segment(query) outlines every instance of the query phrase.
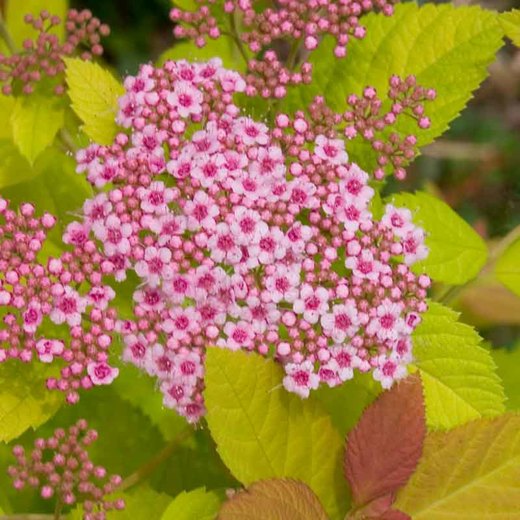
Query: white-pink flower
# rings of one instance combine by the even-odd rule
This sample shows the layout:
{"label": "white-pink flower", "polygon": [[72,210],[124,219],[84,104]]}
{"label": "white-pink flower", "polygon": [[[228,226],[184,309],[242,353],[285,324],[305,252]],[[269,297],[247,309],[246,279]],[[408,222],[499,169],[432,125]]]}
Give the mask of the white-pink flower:
{"label": "white-pink flower", "polygon": [[115,296],[115,291],[109,286],[93,286],[87,295],[87,300],[89,304],[103,310],[107,308],[108,304]]}
{"label": "white-pink flower", "polygon": [[393,231],[394,235],[400,237],[404,237],[414,229],[411,212],[406,208],[397,208],[391,204],[385,205],[385,213],[382,218],[381,221],[384,225]]}
{"label": "white-pink flower", "polygon": [[163,182],[159,181],[153,181],[148,188],[141,187],[137,189],[137,194],[141,201],[141,207],[144,212],[153,214],[162,215],[168,212],[168,204],[175,198],[174,190],[165,186]]}
{"label": "white-pink flower", "polygon": [[169,93],[167,96],[167,101],[172,108],[174,108],[181,117],[186,118],[194,114],[200,114],[202,110],[203,94],[197,87],[190,83],[185,81],[179,81],[175,83],[174,91]]}
{"label": "white-pink flower", "polygon": [[242,256],[241,251],[236,241],[236,238],[226,223],[222,222],[216,225],[215,230],[213,234],[208,241],[208,250],[209,248],[211,258],[216,262],[220,263],[225,262],[231,264],[235,264],[239,262]]}
{"label": "white-pink flower", "polygon": [[318,388],[320,381],[319,375],[315,373],[312,363],[309,361],[305,361],[301,363],[287,363],[284,368],[286,373],[286,375],[283,380],[283,386],[290,392],[298,394],[303,398],[307,398],[309,395],[311,390]]}
{"label": "white-pink flower", "polygon": [[345,164],[348,162],[348,155],[345,149],[345,144],[343,140],[339,139],[330,139],[322,135],[318,135],[315,140],[315,148],[314,152],[315,156],[322,160],[336,165]]}
{"label": "white-pink flower", "polygon": [[273,302],[277,303],[283,300],[292,303],[299,297],[300,275],[300,264],[292,264],[288,266],[281,264],[277,264],[275,269],[271,274],[265,275],[264,282],[268,295]]}
{"label": "white-pink flower", "polygon": [[258,244],[262,237],[266,235],[268,231],[268,226],[261,218],[260,213],[242,206],[237,206],[233,213],[233,217],[230,222],[230,231],[234,234],[237,244],[247,246],[255,244]]}
{"label": "white-pink flower", "polygon": [[95,235],[103,244],[106,255],[111,256],[119,254],[126,255],[130,252],[130,243],[129,238],[132,234],[132,225],[129,223],[122,223],[119,217],[112,213],[108,216],[104,222],[96,222],[92,228]]}
{"label": "white-pink flower", "polygon": [[250,347],[254,336],[250,324],[244,321],[240,321],[236,323],[228,321],[224,327],[224,332],[228,338],[224,341],[219,339],[219,345],[226,346],[224,347],[234,351],[241,349]]}
{"label": "white-pink flower", "polygon": [[402,241],[404,256],[404,260],[407,265],[410,265],[427,257],[429,252],[428,248],[425,244],[425,235],[423,230],[419,228],[415,228],[415,229],[407,233]]}
{"label": "white-pink flower", "polygon": [[41,306],[39,302],[35,300],[30,302],[27,306],[25,311],[23,314],[23,328],[26,333],[34,334],[42,321],[43,317]]}
{"label": "white-pink flower", "polygon": [[135,266],[136,273],[148,283],[150,287],[155,287],[160,284],[163,280],[169,280],[173,275],[173,268],[171,264],[172,252],[167,248],[163,247],[157,248],[153,246],[145,248],[144,259],[137,262]]}
{"label": "white-pink flower", "polygon": [[54,360],[54,356],[61,356],[64,350],[64,345],[62,341],[51,339],[41,339],[37,341],[35,347],[39,358],[41,362],[46,363],[50,363]]}
{"label": "white-pink flower", "polygon": [[143,334],[136,335],[134,334],[130,334],[123,337],[125,347],[122,353],[122,357],[123,361],[131,363],[139,367],[143,367],[147,349],[148,342],[147,341]]}
{"label": "white-pink flower", "polygon": [[86,299],[82,297],[73,289],[69,286],[60,287],[59,285],[57,293],[54,297],[53,308],[50,314],[50,318],[54,323],[59,324],[66,322],[70,327],[80,325],[81,321],[81,314],[85,311],[87,303]]}
{"label": "white-pink flower", "polygon": [[378,279],[379,273],[383,271],[381,263],[375,259],[373,254],[370,250],[364,249],[361,250],[359,255],[355,256],[348,256],[345,261],[345,265],[347,268],[352,270],[354,275],[360,278],[365,278],[374,281]]}
{"label": "white-pink flower", "polygon": [[112,367],[105,362],[90,362],[87,366],[87,372],[91,380],[94,385],[108,385],[112,383],[115,378],[119,375],[119,369]]}
{"label": "white-pink flower", "polygon": [[236,122],[233,129],[236,137],[240,138],[245,145],[250,146],[257,144],[262,145],[266,145],[269,141],[268,129],[266,125],[255,121],[247,117],[241,117]]}
{"label": "white-pink flower", "polygon": [[296,314],[303,314],[303,318],[309,323],[313,324],[317,323],[321,316],[327,312],[329,307],[328,305],[329,293],[327,289],[323,287],[314,287],[308,284],[303,284],[301,287],[299,297],[293,302],[293,309]]}
{"label": "white-pink flower", "polygon": [[387,299],[386,299],[376,308],[376,316],[372,318],[366,328],[366,332],[371,335],[376,335],[379,339],[384,340],[388,339],[392,340],[396,340],[403,331],[404,333],[405,323],[401,316],[402,309],[402,305],[394,303]]}
{"label": "white-pink flower", "polygon": [[170,337],[179,342],[186,343],[190,341],[192,334],[197,333],[200,329],[200,318],[198,312],[192,307],[173,307],[168,311],[169,317],[162,322],[162,328]]}
{"label": "white-pink flower", "polygon": [[213,230],[216,225],[215,217],[219,216],[219,209],[214,200],[203,191],[199,190],[195,194],[192,201],[186,201],[184,208],[184,213],[187,217],[187,228],[192,231],[202,228],[206,230]]}
{"label": "white-pink flower", "polygon": [[334,305],[330,313],[324,314],[321,318],[321,323],[324,333],[331,338],[337,343],[342,343],[348,338],[352,337],[357,331],[359,327],[358,313],[353,301],[349,304]]}
{"label": "white-pink flower", "polygon": [[381,383],[381,385],[384,389],[388,389],[393,385],[394,381],[404,378],[407,374],[407,370],[405,366],[399,363],[392,353],[389,357],[382,355],[377,358],[377,366],[373,372],[373,378]]}
{"label": "white-pink flower", "polygon": [[204,369],[200,355],[194,351],[178,352],[174,359],[174,378],[186,385],[195,385],[198,379],[202,378],[204,373]]}

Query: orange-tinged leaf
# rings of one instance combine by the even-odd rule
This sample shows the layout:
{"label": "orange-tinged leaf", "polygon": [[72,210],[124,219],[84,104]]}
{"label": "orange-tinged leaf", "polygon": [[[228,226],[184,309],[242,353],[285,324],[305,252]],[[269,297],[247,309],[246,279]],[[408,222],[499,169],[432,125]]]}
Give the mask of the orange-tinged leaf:
{"label": "orange-tinged leaf", "polygon": [[221,507],[217,520],[327,520],[327,516],[316,495],[307,485],[300,481],[289,479],[269,479],[254,483],[247,489],[238,493]]}
{"label": "orange-tinged leaf", "polygon": [[426,430],[422,389],[420,378],[416,374],[402,381],[383,394],[371,405],[367,408],[357,425],[348,436],[345,458],[345,475],[351,486],[354,504],[359,507],[396,492],[408,479],[415,469],[420,458]]}

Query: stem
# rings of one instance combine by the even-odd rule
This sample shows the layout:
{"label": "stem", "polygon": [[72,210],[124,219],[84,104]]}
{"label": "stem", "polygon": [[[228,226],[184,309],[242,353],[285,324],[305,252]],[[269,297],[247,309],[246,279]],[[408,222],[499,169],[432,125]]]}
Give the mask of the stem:
{"label": "stem", "polygon": [[243,58],[246,65],[247,66],[249,59],[246,52],[242,42],[240,39],[237,28],[234,13],[231,13],[229,16],[231,33],[230,34],[238,49],[240,53]]}
{"label": "stem", "polygon": [[152,474],[154,470],[174,452],[177,446],[193,433],[193,429],[190,426],[182,431],[160,451],[157,455],[148,461],[133,473],[123,480],[123,481],[117,489],[119,491],[126,490]]}
{"label": "stem", "polygon": [[62,497],[58,497],[56,501],[54,514],[53,517],[54,520],[60,520],[63,504],[61,498]]}
{"label": "stem", "polygon": [[4,20],[1,11],[0,13],[0,38],[2,38],[6,44],[11,54],[16,54],[17,52],[16,44],[14,42],[9,32]]}

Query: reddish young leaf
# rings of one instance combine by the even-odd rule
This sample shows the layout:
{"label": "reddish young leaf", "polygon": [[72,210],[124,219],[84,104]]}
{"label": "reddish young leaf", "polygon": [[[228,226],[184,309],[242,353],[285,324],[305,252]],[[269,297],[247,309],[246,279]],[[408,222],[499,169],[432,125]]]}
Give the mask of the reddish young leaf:
{"label": "reddish young leaf", "polygon": [[219,520],[264,520],[268,518],[272,520],[327,520],[327,515],[313,491],[304,483],[296,480],[286,479],[269,479],[254,483],[245,490],[238,493],[223,505],[217,518]]}
{"label": "reddish young leaf", "polygon": [[374,500],[396,492],[400,487],[404,485],[415,469],[421,455],[425,432],[425,414],[421,381],[417,374],[398,383],[390,390],[384,393],[371,405],[367,408],[358,423],[348,436],[344,465],[345,475],[351,487],[354,505],[358,507],[368,504]]}
{"label": "reddish young leaf", "polygon": [[377,516],[377,520],[411,520],[411,517],[407,514],[397,509],[390,509],[378,517]]}

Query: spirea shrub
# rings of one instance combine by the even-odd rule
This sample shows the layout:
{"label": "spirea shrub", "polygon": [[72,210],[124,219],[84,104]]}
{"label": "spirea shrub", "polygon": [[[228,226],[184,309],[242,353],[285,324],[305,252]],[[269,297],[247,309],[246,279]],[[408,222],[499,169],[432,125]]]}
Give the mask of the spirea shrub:
{"label": "spirea shrub", "polygon": [[[519,289],[507,275],[516,242],[507,236],[497,265],[487,262],[487,245],[448,205],[424,193],[384,196],[384,182],[390,175],[400,182],[421,147],[442,133],[479,83],[504,34],[499,16],[474,8],[395,6],[387,1],[328,0],[271,2],[199,0],[174,6],[170,13],[178,43],[157,63],[146,63],[120,83],[91,58],[102,55],[100,40],[110,30],[88,11],[26,13],[10,0],[0,30],[5,45],[0,56],[1,110],[9,115],[15,158],[9,163],[29,170],[17,192],[17,171],[11,170],[0,200],[0,378],[15,366],[22,379],[0,407],[0,439],[10,442],[30,427],[48,431],[35,439],[28,432],[12,450],[16,462],[7,468],[15,489],[35,486],[43,499],[55,500],[54,519],[81,502],[84,519],[102,519],[127,506],[128,517],[173,518],[258,518],[414,518],[420,493],[433,508],[441,500],[423,465],[441,467],[434,445],[456,446],[460,438],[493,438],[493,428],[505,428],[513,443],[518,416],[502,414],[504,394],[489,352],[480,346],[480,336],[435,299],[446,302],[483,270],[495,269],[498,278],[515,293]],[[211,454],[218,480],[210,481],[206,470],[194,480],[209,489],[254,484],[246,491],[227,491],[228,502],[212,491],[195,490],[165,501],[159,491],[175,496],[168,479],[133,494],[127,490],[147,478],[195,428],[209,435],[189,450]],[[100,466],[86,449],[99,435],[86,427],[106,401],[113,421],[95,428],[107,435],[121,423],[132,473],[126,478],[106,476],[110,449],[96,451]],[[117,408],[139,413],[143,435],[163,435],[170,444],[140,468],[131,466],[132,455],[140,451]],[[352,492],[350,500],[336,471],[341,440],[349,431],[344,472]],[[406,31],[412,24],[429,46],[428,54],[415,56],[415,41]],[[424,27],[425,20],[453,30],[453,44]],[[507,480],[512,474],[498,456],[488,469]],[[14,32],[21,17],[34,32],[32,40]],[[42,188],[61,197],[52,204],[41,203]],[[452,496],[443,511],[458,511],[459,503]],[[430,430],[451,428],[442,442]],[[57,422],[61,418],[77,421],[65,431]],[[142,505],[141,492],[150,494],[150,511]],[[55,415],[60,391],[67,405]],[[482,49],[464,52],[481,37]],[[515,506],[503,505],[500,514],[512,514]],[[461,80],[450,80],[461,62]],[[387,445],[388,457],[373,459]],[[307,461],[323,460],[321,470]],[[450,478],[448,465],[438,479]],[[49,179],[31,191],[31,183]],[[481,497],[483,511],[492,503]]]}

